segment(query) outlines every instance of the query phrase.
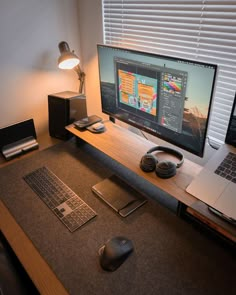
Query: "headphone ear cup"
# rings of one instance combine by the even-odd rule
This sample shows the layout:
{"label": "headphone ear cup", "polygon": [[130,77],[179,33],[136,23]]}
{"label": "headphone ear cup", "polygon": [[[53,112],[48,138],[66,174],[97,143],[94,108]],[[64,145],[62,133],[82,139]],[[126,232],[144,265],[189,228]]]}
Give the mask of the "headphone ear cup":
{"label": "headphone ear cup", "polygon": [[151,154],[145,154],[141,159],[140,164],[140,168],[145,172],[150,172],[154,171],[158,162],[157,158]]}
{"label": "headphone ear cup", "polygon": [[156,170],[155,168],[156,175],[160,177],[161,178],[169,178],[175,175],[176,173],[176,164],[172,162],[168,161],[161,161],[163,162],[159,162],[156,166]]}

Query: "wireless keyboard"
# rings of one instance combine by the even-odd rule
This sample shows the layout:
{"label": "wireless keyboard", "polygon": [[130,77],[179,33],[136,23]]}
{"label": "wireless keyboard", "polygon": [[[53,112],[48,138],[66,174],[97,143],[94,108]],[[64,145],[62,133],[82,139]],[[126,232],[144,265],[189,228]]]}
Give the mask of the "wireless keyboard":
{"label": "wireless keyboard", "polygon": [[26,182],[43,201],[56,215],[72,233],[74,231],[93,218],[97,215],[95,211],[91,208],[74,192],[63,182],[51,171],[46,167],[42,167],[37,169],[23,177]]}

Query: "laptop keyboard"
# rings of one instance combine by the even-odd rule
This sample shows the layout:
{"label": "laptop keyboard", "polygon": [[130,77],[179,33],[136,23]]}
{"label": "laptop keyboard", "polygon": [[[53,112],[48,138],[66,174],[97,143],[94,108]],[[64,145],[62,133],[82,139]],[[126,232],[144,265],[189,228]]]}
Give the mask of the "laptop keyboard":
{"label": "laptop keyboard", "polygon": [[215,171],[215,173],[222,177],[227,179],[228,180],[234,182],[232,183],[236,183],[236,154],[229,152],[228,154],[221,163]]}
{"label": "laptop keyboard", "polygon": [[26,182],[42,200],[56,215],[64,224],[68,229],[72,232],[79,228],[91,219],[96,216],[96,213],[76,194],[64,183],[51,171],[47,167],[42,167],[37,169],[23,177]]}

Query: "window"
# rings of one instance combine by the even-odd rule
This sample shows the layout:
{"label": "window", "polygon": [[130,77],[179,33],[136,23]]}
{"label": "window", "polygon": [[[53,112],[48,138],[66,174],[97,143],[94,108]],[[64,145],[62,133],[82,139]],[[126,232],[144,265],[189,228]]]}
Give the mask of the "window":
{"label": "window", "polygon": [[236,89],[236,0],[227,1],[217,0],[191,0],[187,1],[169,0],[155,0],[151,1],[131,0],[103,0],[104,43],[137,49],[156,53],[160,54],[164,54],[216,64],[218,64],[218,75],[212,108],[208,132],[208,136],[213,140],[220,143],[224,142],[231,109]]}

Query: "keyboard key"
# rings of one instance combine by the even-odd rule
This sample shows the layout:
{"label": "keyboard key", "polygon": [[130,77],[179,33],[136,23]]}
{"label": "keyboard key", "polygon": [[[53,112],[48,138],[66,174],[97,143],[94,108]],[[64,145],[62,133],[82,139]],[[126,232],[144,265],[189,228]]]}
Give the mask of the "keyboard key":
{"label": "keyboard key", "polygon": [[235,154],[230,152],[221,163],[217,168],[215,171],[216,174],[227,179],[227,180],[231,181],[235,183],[236,181],[236,156]]}

